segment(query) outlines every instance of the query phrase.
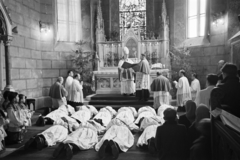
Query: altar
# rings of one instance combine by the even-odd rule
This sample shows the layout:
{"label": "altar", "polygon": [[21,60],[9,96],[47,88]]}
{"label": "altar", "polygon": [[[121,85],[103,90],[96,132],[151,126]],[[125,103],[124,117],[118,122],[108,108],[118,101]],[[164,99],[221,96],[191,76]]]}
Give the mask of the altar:
{"label": "altar", "polygon": [[121,89],[118,73],[118,64],[119,60],[123,57],[123,48],[126,46],[129,50],[129,58],[133,60],[134,64],[140,62],[140,57],[143,52],[145,54],[151,68],[151,74],[150,72],[151,82],[156,76],[156,72],[159,71],[161,72],[169,78],[172,78],[170,73],[171,69],[169,53],[169,24],[167,15],[166,10],[166,5],[164,0],[161,6],[158,7],[162,7],[162,17],[160,17],[161,23],[159,27],[160,29],[159,36],[157,37],[151,36],[153,37],[145,37],[141,36],[139,30],[137,31],[131,28],[129,28],[125,34],[121,36],[121,41],[106,41],[104,30],[104,25],[103,21],[102,14],[101,4],[99,4],[98,9],[97,21],[96,34],[96,42],[97,54],[99,59],[97,63],[97,69],[93,72],[95,84],[96,94],[120,94],[120,87]]}

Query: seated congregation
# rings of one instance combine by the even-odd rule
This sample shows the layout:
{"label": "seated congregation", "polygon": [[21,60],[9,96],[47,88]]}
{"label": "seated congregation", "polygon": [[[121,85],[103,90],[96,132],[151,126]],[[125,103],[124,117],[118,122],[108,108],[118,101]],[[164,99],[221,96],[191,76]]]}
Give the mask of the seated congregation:
{"label": "seated congregation", "polygon": [[[24,149],[27,153],[33,150],[42,150],[48,147],[57,146],[52,153],[52,157],[56,159],[63,157],[68,160],[72,159],[73,156],[80,151],[93,149],[98,153],[99,159],[109,158],[118,160],[119,154],[125,154],[129,149],[135,145],[140,148],[158,156],[162,160],[183,160],[187,159],[194,160],[210,160],[212,155],[211,146],[211,122],[210,118],[211,104],[211,91],[216,87],[220,88],[224,94],[221,100],[221,108],[239,117],[239,108],[240,84],[236,66],[232,64],[225,64],[221,70],[223,80],[214,74],[208,74],[206,78],[207,88],[203,90],[197,89],[194,96],[189,96],[183,92],[177,92],[178,108],[183,107],[185,111],[177,112],[177,108],[168,104],[164,104],[165,101],[156,101],[154,108],[150,106],[144,106],[138,109],[129,106],[125,106],[116,110],[110,106],[103,107],[98,110],[93,105],[83,105],[82,88],[80,81],[80,74],[74,76],[78,83],[73,83],[72,71],[69,72],[69,76],[64,88],[62,84],[63,78],[59,77],[56,82],[50,89],[50,93],[54,106],[51,112],[44,116],[40,116],[35,124],[38,126],[51,125],[48,129],[32,137],[25,143]],[[4,151],[5,143],[21,143],[27,126],[31,126],[31,118],[34,112],[28,109],[26,105],[26,96],[13,92],[6,91],[0,112],[0,150]],[[175,83],[177,89],[181,88],[186,81],[182,79]],[[189,91],[194,92],[194,85],[189,86]],[[182,69],[180,72],[183,79],[185,72]],[[193,80],[197,77],[193,74]],[[136,138],[138,138],[136,144],[134,144]],[[184,99],[184,96],[189,98]],[[137,134],[141,136],[134,136]]]}

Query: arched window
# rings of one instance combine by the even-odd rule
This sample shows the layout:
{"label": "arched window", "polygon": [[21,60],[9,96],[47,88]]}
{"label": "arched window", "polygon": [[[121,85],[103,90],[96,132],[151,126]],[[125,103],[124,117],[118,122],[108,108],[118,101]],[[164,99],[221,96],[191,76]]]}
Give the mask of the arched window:
{"label": "arched window", "polygon": [[188,10],[187,15],[187,37],[190,38],[200,37],[204,36],[205,32],[206,18],[206,11],[207,3],[206,5],[207,0],[187,0],[187,6]]}
{"label": "arched window", "polygon": [[119,9],[120,31],[120,35],[124,35],[122,34],[126,33],[127,29],[132,28],[137,32],[138,28],[140,28],[140,33],[141,35],[145,35],[146,33],[146,0],[119,0]]}
{"label": "arched window", "polygon": [[66,42],[76,42],[80,40],[81,36],[81,0],[56,0],[57,4],[57,41]]}

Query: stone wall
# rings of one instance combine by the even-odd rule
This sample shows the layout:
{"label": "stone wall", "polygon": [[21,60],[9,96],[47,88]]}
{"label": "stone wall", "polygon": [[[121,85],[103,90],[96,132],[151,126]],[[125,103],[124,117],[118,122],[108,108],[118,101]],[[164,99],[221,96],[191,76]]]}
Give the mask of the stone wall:
{"label": "stone wall", "polygon": [[[227,1],[223,0],[211,0],[210,11],[210,18],[209,31],[210,35],[207,41],[197,42],[199,44],[196,44],[196,40],[192,39],[186,39],[186,9],[186,0],[178,0],[174,2],[174,17],[170,21],[170,29],[171,45],[178,47],[182,47],[184,46],[189,48],[191,56],[189,58],[192,68],[193,72],[195,72],[199,75],[199,79],[201,83],[201,87],[205,89],[206,79],[206,75],[209,73],[216,73],[218,61],[222,59],[228,61],[230,54],[229,55],[230,50],[227,46],[228,34],[227,27],[228,29],[227,22],[228,18],[226,12],[224,12],[224,24],[220,24],[216,25],[213,24],[212,14],[217,13],[224,11],[226,11],[227,7]],[[170,14],[173,11],[169,10]],[[171,25],[175,25],[172,27]]]}
{"label": "stone wall", "polygon": [[[13,27],[17,26],[18,30],[18,34],[14,34],[14,37],[10,47],[11,63],[11,74],[12,84],[15,90],[26,95],[30,98],[36,98],[41,100],[41,102],[37,102],[41,107],[44,105],[50,105],[51,103],[44,98],[42,98],[48,96],[50,86],[55,82],[57,77],[60,76],[66,77],[68,69],[73,67],[69,56],[72,55],[72,50],[67,51],[55,50],[55,38],[56,36],[54,12],[55,4],[53,0],[5,0],[4,3],[8,8],[9,13],[13,23]],[[90,2],[87,0],[82,0],[82,38],[87,41],[90,41],[91,28],[90,23]],[[40,32],[39,21],[49,24],[50,28],[49,32]],[[90,50],[90,42],[85,49]]]}

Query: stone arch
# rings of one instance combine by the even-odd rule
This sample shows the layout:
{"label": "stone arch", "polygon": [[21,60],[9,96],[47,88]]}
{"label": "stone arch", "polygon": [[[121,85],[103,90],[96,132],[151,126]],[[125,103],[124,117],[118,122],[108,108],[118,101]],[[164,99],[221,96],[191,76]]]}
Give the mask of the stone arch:
{"label": "stone arch", "polygon": [[0,0],[0,36],[12,36],[12,22],[8,12],[5,5],[4,6],[3,0]]}

